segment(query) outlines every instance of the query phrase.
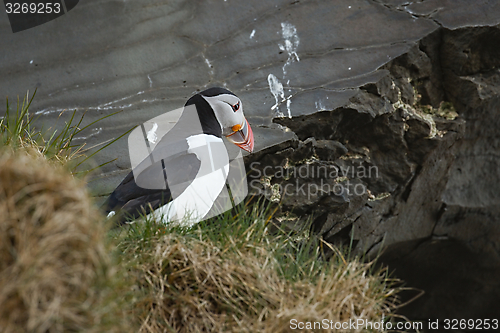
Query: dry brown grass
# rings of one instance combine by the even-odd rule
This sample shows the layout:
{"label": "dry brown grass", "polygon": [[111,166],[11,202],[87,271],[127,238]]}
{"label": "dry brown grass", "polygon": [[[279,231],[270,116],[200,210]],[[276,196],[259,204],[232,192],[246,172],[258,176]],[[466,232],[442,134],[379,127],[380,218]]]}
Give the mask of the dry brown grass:
{"label": "dry brown grass", "polygon": [[[225,235],[216,241],[206,236],[208,229],[199,229],[200,234],[170,231],[162,235],[157,228],[138,237],[129,230],[114,240],[123,260],[119,263],[113,262],[111,244],[105,240],[108,231],[103,218],[94,208],[83,183],[73,178],[67,169],[57,163],[48,161],[36,151],[3,149],[0,153],[0,332],[241,332],[257,332],[272,333],[306,331],[291,329],[290,322],[293,318],[299,322],[317,322],[325,319],[338,322],[361,319],[377,323],[394,310],[395,290],[382,272],[370,272],[370,265],[356,260],[346,261],[339,252],[328,264],[317,259],[317,253],[297,263],[297,268],[305,273],[285,272],[287,265],[293,265],[296,253],[281,240],[274,242],[266,227],[259,229],[258,217],[248,217],[250,225],[244,227],[241,220],[231,220],[221,232]],[[365,332],[362,328],[348,332]],[[283,260],[285,256],[294,260]]]}
{"label": "dry brown grass", "polygon": [[73,178],[69,172],[59,165],[51,165],[37,152],[28,150],[14,153],[9,149],[1,149],[0,154],[0,331],[5,333],[12,332],[123,332],[126,324],[118,304],[116,295],[117,277],[105,238],[107,231],[101,216],[93,207],[84,185]]}
{"label": "dry brown grass", "polygon": [[[139,245],[129,248],[128,252],[136,254],[137,283],[144,294],[144,298],[136,304],[136,315],[142,322],[140,332],[297,332],[290,328],[290,320],[295,319],[300,322],[328,320],[339,322],[360,319],[380,322],[383,315],[387,316],[394,308],[394,291],[382,275],[369,273],[369,265],[355,260],[347,262],[340,260],[314,278],[303,278],[293,282],[280,276],[276,257],[264,246],[247,246],[242,248],[230,245],[237,243],[229,241],[227,247],[219,247],[207,241],[170,234],[155,240],[151,249],[145,250]],[[350,332],[364,332],[365,330],[346,330]],[[320,330],[328,333],[336,330]]]}

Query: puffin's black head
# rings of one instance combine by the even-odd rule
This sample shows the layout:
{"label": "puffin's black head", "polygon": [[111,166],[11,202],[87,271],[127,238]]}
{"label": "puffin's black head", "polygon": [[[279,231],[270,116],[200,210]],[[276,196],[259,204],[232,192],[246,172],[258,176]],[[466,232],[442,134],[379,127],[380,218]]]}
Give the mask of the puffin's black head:
{"label": "puffin's black head", "polygon": [[240,99],[233,93],[225,88],[215,87],[203,91],[193,96],[187,101],[186,106],[195,104],[198,112],[198,114],[204,133],[219,136],[217,137],[225,136],[230,141],[248,152],[252,152],[254,145],[253,132],[248,122],[244,117],[242,104]]}
{"label": "puffin's black head", "polygon": [[227,89],[219,87],[213,87],[200,92],[199,94],[204,96],[207,97],[215,97],[217,96],[226,94],[227,95],[231,95],[237,97],[236,95]]}

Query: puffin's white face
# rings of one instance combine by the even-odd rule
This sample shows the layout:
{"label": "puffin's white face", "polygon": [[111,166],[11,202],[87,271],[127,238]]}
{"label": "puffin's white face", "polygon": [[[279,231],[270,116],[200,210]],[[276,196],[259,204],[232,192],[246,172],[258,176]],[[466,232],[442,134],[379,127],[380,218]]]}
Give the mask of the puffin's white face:
{"label": "puffin's white face", "polygon": [[253,139],[253,133],[248,121],[244,118],[242,103],[238,97],[230,94],[220,94],[220,95],[209,97],[201,95],[210,105],[214,111],[216,117],[221,126],[222,134],[227,137],[227,139],[248,152],[252,152],[254,144]]}
{"label": "puffin's white face", "polygon": [[233,132],[234,132],[233,127],[237,125],[243,126],[244,119],[242,104],[239,98],[236,96],[228,94],[222,94],[216,96],[210,97],[202,96],[211,106],[216,116],[218,121],[221,125],[223,135],[226,136]]}

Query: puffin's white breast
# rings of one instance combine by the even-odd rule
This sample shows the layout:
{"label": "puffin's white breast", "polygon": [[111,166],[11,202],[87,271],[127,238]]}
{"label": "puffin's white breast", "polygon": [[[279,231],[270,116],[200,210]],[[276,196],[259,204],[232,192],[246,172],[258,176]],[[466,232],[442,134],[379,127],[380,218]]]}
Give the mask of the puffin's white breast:
{"label": "puffin's white breast", "polygon": [[169,223],[175,221],[184,226],[191,226],[201,221],[205,215],[209,212],[217,198],[225,186],[227,177],[229,170],[229,158],[224,144],[221,138],[210,135],[203,134],[199,134],[186,138],[187,142],[189,146],[188,153],[194,153],[200,161],[200,167],[195,178],[187,188],[177,196],[175,187],[183,184],[168,184],[173,196],[173,200],[167,204],[158,208],[152,213],[155,219],[164,223]]}

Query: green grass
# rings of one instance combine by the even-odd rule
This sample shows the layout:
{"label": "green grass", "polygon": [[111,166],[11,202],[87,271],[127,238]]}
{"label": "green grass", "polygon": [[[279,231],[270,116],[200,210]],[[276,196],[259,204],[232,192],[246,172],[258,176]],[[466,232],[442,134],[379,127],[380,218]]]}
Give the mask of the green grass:
{"label": "green grass", "polygon": [[[289,332],[289,320],[318,321],[327,318],[336,321],[347,321],[355,317],[378,322],[383,317],[387,319],[395,308],[397,290],[384,269],[374,269],[373,263],[364,263],[360,258],[352,257],[348,249],[337,249],[310,233],[310,227],[307,223],[301,226],[281,226],[273,216],[274,210],[270,204],[260,202],[250,205],[240,204],[235,209],[200,223],[191,228],[175,226],[169,227],[148,218],[114,231],[112,236],[115,240],[121,257],[129,264],[128,268],[136,279],[134,284],[138,287],[137,310],[134,315],[148,331],[159,332],[167,327],[173,331],[189,332],[193,331],[278,332]],[[187,327],[181,323],[191,323]]]}
{"label": "green grass", "polygon": [[[30,107],[36,94],[36,90],[30,98],[29,91],[21,102],[18,96],[15,108],[6,98],[6,106],[4,115],[0,120],[0,144],[4,146],[8,146],[14,149],[33,149],[41,155],[45,156],[49,160],[56,160],[64,164],[69,166],[71,171],[74,175],[83,176],[113,161],[108,161],[91,169],[81,170],[78,168],[103,149],[107,147],[129,133],[132,129],[118,137],[104,144],[92,147],[85,147],[85,144],[76,145],[72,143],[73,139],[84,131],[100,121],[115,115],[121,111],[109,114],[83,126],[84,120],[85,112],[77,118],[76,111],[64,111],[59,114],[60,119],[66,112],[70,113],[69,119],[62,124],[56,124],[48,129],[38,128],[35,124],[38,118],[29,112]],[[60,130],[55,128],[60,126]]]}
{"label": "green grass", "polygon": [[279,262],[278,273],[284,278],[291,281],[296,281],[305,277],[313,279],[332,262],[324,261],[325,255],[323,249],[337,251],[344,262],[345,260],[339,251],[310,232],[310,223],[298,223],[292,227],[280,224],[273,216],[276,210],[271,203],[257,202],[252,204],[241,203],[233,209],[213,218],[203,221],[190,228],[178,226],[166,226],[149,218],[143,218],[142,222],[130,224],[113,232],[122,249],[126,250],[130,246],[136,246],[141,243],[143,248],[151,248],[155,246],[156,240],[167,235],[175,235],[181,237],[195,239],[222,247],[230,245],[231,251],[238,252],[245,248],[251,248],[257,251],[264,246]]}

